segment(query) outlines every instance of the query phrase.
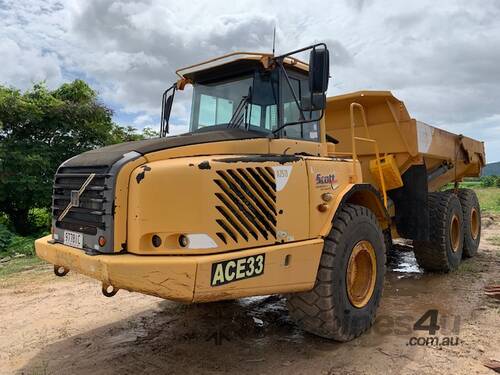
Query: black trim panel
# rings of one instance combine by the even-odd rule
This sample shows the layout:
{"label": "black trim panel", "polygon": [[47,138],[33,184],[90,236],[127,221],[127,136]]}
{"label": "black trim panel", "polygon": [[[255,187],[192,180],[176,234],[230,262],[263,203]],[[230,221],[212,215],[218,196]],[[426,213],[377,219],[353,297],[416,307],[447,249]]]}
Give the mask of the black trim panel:
{"label": "black trim panel", "polygon": [[76,166],[80,167],[93,166],[111,166],[116,162],[121,159],[124,154],[134,151],[142,155],[152,152],[184,146],[225,141],[240,140],[260,138],[266,138],[267,136],[261,132],[250,131],[241,129],[233,129],[229,128],[225,129],[195,133],[186,133],[181,135],[162,138],[157,138],[130,142],[113,145],[90,151],[81,154],[65,162],[64,166],[69,167]]}
{"label": "black trim panel", "polygon": [[395,217],[397,232],[404,238],[415,240],[425,241],[429,240],[430,230],[428,198],[428,190],[427,171],[425,165],[413,165],[402,175],[403,187],[389,191],[388,194],[395,204]]}

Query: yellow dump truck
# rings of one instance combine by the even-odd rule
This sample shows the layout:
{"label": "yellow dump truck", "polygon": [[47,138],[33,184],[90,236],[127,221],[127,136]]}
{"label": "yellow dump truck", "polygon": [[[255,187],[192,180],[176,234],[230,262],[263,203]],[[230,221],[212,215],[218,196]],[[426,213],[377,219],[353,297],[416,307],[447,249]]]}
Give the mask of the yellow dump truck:
{"label": "yellow dump truck", "polygon": [[[403,103],[387,91],[365,91],[326,98],[329,76],[329,51],[323,43],[284,54],[234,53],[176,71],[179,78],[163,95],[161,133],[159,138],[120,144],[89,151],[63,162],[54,178],[52,235],[36,240],[36,254],[52,264],[58,277],[72,270],[101,281],[103,294],[111,296],[121,289],[192,303],[280,293],[286,295],[291,316],[302,328],[315,334],[341,341],[353,339],[371,326],[381,299],[387,252],[396,236],[412,240],[418,264],[427,271],[447,272],[456,269],[462,258],[475,255],[480,237],[480,209],[474,191],[458,188],[458,182],[468,176],[479,176],[485,159],[483,143],[441,130],[411,118]],[[188,133],[167,137],[172,106],[185,85],[192,85],[192,106]],[[293,56],[310,51],[308,65]],[[451,190],[438,192],[443,185],[456,182]]]}

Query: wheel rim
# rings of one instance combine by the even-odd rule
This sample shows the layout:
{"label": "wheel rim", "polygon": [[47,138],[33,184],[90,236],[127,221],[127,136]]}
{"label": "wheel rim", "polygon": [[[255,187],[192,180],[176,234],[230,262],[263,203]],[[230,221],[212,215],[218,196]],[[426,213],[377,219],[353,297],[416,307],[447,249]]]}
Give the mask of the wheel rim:
{"label": "wheel rim", "polygon": [[451,221],[450,226],[450,233],[451,247],[453,252],[457,252],[459,248],[460,242],[460,222],[458,216],[454,214]]}
{"label": "wheel rim", "polygon": [[369,241],[364,240],[357,243],[352,250],[349,260],[346,277],[347,279],[347,292],[350,303],[357,308],[365,307],[372,295],[375,287],[376,275],[376,257],[374,248]]}
{"label": "wheel rim", "polygon": [[470,224],[471,222],[471,235],[474,240],[476,240],[479,234],[480,223],[479,220],[479,216],[478,212],[476,208],[472,208],[471,211]]}

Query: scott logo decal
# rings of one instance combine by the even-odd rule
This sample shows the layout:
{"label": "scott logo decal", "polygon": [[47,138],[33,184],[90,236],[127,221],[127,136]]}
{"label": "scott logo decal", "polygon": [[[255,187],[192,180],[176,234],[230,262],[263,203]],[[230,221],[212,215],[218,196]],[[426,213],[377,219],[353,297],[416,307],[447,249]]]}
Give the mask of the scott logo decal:
{"label": "scott logo decal", "polygon": [[337,182],[336,178],[334,174],[325,175],[321,175],[320,173],[316,174],[316,185],[330,185],[331,188],[334,189],[337,187],[333,185],[337,183]]}

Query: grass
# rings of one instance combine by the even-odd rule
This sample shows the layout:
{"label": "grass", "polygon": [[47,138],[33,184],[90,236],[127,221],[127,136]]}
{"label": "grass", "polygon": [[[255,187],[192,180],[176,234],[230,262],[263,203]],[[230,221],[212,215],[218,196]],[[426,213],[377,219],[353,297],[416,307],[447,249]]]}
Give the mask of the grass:
{"label": "grass", "polygon": [[5,278],[15,273],[22,271],[30,270],[36,268],[41,265],[46,263],[34,255],[29,257],[19,258],[15,258],[9,261],[4,263],[0,263],[0,279]]}
{"label": "grass", "polygon": [[464,188],[475,189],[482,187],[481,186],[481,182],[479,181],[464,181],[460,183],[460,186]]}
{"label": "grass", "polygon": [[474,188],[479,200],[482,212],[496,213],[500,213],[500,188],[495,187],[491,187],[485,188],[479,187],[481,188]]}
{"label": "grass", "polygon": [[462,274],[470,274],[473,276],[479,276],[479,272],[481,271],[481,265],[474,262],[466,261],[462,261],[464,262],[461,262],[457,271],[457,273]]}

